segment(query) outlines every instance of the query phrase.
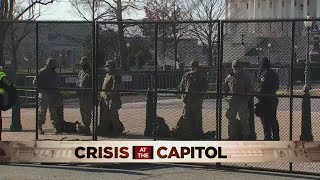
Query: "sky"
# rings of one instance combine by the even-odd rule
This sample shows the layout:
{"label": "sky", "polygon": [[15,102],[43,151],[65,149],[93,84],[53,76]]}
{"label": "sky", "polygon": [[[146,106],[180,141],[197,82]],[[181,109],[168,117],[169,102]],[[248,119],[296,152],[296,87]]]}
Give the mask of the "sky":
{"label": "sky", "polygon": [[[42,6],[41,9],[41,16],[36,20],[56,20],[61,21],[63,20],[68,21],[72,20],[79,21],[84,20],[76,14],[76,12],[74,8],[68,1],[69,0],[59,0],[61,1],[56,1],[48,6]],[[142,12],[136,12],[130,14],[130,19],[141,19],[144,17],[144,13]],[[129,18],[129,15],[124,14],[124,18]]]}

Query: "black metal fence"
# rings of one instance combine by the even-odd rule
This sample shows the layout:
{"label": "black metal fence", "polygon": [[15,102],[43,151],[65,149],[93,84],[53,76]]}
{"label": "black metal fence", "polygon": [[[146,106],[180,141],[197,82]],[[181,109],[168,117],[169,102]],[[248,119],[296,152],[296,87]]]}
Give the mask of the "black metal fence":
{"label": "black metal fence", "polygon": [[[225,95],[235,95],[223,93],[222,85],[225,78],[231,70],[230,63],[234,60],[239,60],[245,64],[243,68],[250,78],[253,87],[257,88],[259,64],[263,57],[268,57],[272,63],[272,67],[278,74],[280,78],[280,88],[277,93],[279,100],[277,115],[280,131],[280,141],[299,140],[301,132],[302,105],[304,78],[304,64],[307,54],[307,47],[316,51],[319,41],[314,37],[318,32],[311,33],[309,43],[307,40],[308,32],[304,26],[304,20],[256,20],[254,21],[199,21],[177,22],[48,22],[4,21],[0,23],[10,23],[5,42],[1,42],[3,46],[3,56],[6,63],[5,68],[16,83],[19,90],[19,104],[10,111],[4,113],[3,140],[59,140],[63,138],[85,140],[159,140],[156,136],[151,137],[143,135],[147,128],[154,128],[155,126],[146,127],[147,121],[155,122],[156,116],[163,117],[171,129],[175,127],[182,113],[183,105],[180,95],[187,94],[179,91],[179,84],[191,61],[196,60],[200,62],[201,70],[207,77],[209,87],[203,102],[202,115],[204,132],[216,131],[216,140],[228,140],[228,121],[225,115],[228,105]],[[84,90],[77,87],[78,73],[80,69],[79,62],[82,55],[91,58],[92,76],[92,86],[90,90],[94,92],[92,99],[95,105],[92,109],[92,136],[81,136],[77,134],[69,134],[57,135],[52,132],[53,128],[47,117],[47,121],[44,126],[44,134],[38,134],[38,88],[32,85],[32,81],[44,65],[47,58],[53,57],[58,61],[59,67],[57,71],[61,80],[59,88],[63,96],[63,117],[65,121],[70,122],[81,121],[78,91]],[[126,134],[116,137],[98,137],[95,132],[100,118],[99,94],[105,74],[103,66],[107,60],[115,60],[121,71],[124,89],[120,90],[122,102],[122,107],[119,111],[119,116],[126,129]],[[320,140],[320,130],[318,124],[320,119],[318,83],[320,79],[318,72],[320,57],[312,56],[314,61],[311,65],[311,80],[312,84],[311,99],[312,132],[315,140]],[[264,163],[240,164],[226,164],[242,167],[269,169],[282,171],[320,174],[316,164],[304,163]],[[254,117],[254,124],[257,140],[264,140],[263,128],[259,118]],[[152,98],[152,106],[147,107],[148,98]],[[241,95],[255,98],[255,93]],[[314,20],[316,25],[320,20]]]}

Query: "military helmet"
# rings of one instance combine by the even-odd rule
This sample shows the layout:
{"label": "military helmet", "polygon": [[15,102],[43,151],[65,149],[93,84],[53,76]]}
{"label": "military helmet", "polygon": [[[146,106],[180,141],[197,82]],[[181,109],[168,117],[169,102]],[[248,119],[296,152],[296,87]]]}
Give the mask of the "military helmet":
{"label": "military helmet", "polygon": [[112,60],[110,60],[105,63],[105,67],[115,68],[116,66],[116,62]]}
{"label": "military helmet", "polygon": [[266,68],[269,69],[271,65],[270,62],[270,60],[266,57],[265,56],[262,60],[261,65],[262,68]]}
{"label": "military helmet", "polygon": [[193,61],[190,63],[191,67],[199,67],[199,62],[194,60],[195,61]]}
{"label": "military helmet", "polygon": [[56,66],[56,60],[54,58],[50,58],[46,60],[46,66],[50,68],[51,67]]}
{"label": "military helmet", "polygon": [[232,63],[232,68],[239,68],[241,64],[242,63],[238,60],[234,60]]}
{"label": "military helmet", "polygon": [[80,62],[81,65],[90,64],[88,59],[85,55],[84,58],[83,56]]}

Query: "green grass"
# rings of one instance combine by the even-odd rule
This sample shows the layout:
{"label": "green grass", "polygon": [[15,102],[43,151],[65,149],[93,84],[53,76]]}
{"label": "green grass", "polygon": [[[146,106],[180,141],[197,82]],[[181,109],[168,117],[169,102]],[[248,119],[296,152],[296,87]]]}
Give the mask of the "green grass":
{"label": "green grass", "polygon": [[[65,68],[61,69],[61,72],[59,67],[58,69],[57,67],[56,72],[59,73],[76,73],[80,71],[80,68]],[[22,69],[24,70],[19,70],[18,69],[17,74],[21,74],[26,75],[24,74],[29,74],[29,73],[28,69]],[[36,69],[31,69],[31,74],[36,74]]]}

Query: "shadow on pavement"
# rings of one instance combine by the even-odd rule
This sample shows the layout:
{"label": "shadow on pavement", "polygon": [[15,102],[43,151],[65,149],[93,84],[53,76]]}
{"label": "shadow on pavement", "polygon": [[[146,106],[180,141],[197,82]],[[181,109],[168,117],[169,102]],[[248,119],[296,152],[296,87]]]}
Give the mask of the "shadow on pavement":
{"label": "shadow on pavement", "polygon": [[214,163],[212,166],[208,165],[178,164],[159,164],[139,163],[135,164],[127,163],[122,163],[120,164],[92,164],[88,165],[76,164],[44,164],[9,164],[9,166],[15,166],[26,167],[39,168],[60,169],[76,171],[103,173],[107,172],[114,173],[118,173],[132,175],[151,175],[146,172],[147,171],[172,168],[184,168],[196,170],[218,171],[229,172],[235,172],[244,174],[265,175],[263,176],[283,177],[301,179],[319,179],[319,176],[311,176],[295,174],[274,172],[270,172],[253,170],[242,169],[238,168],[222,167],[216,167]]}
{"label": "shadow on pavement", "polygon": [[[99,168],[91,166],[75,166],[65,165],[61,165],[45,164],[47,165],[41,164],[11,164],[8,166],[14,166],[25,167],[36,168],[59,169],[75,171],[78,171],[92,173],[115,173],[131,175],[151,175],[149,174],[141,173],[133,171],[129,171],[125,169],[121,169],[105,168]],[[1,164],[0,166],[1,168]]]}
{"label": "shadow on pavement", "polygon": [[275,172],[269,171],[264,170],[266,171],[260,170],[262,171],[256,170],[244,169],[239,168],[225,167],[213,167],[212,169],[216,170],[220,170],[232,172],[236,172],[246,174],[250,174],[261,175],[270,176],[285,177],[289,178],[304,179],[312,179],[312,180],[316,179],[320,179],[320,176],[305,175],[301,174],[293,174],[288,172],[288,173]]}
{"label": "shadow on pavement", "polygon": [[[27,130],[22,129],[22,130],[18,132],[31,132],[35,133],[35,130],[29,129],[25,129]],[[2,131],[3,132],[13,132],[15,131],[11,131],[11,130],[7,128],[3,128]]]}

